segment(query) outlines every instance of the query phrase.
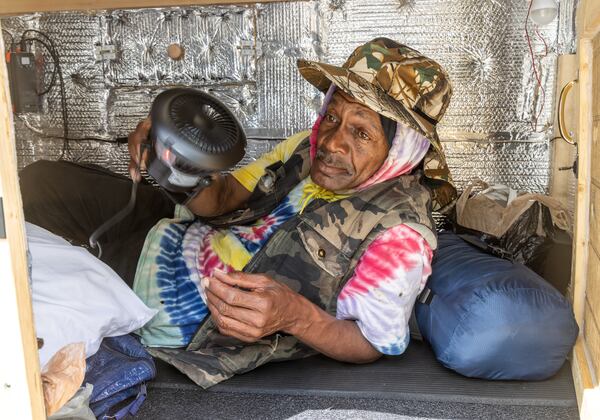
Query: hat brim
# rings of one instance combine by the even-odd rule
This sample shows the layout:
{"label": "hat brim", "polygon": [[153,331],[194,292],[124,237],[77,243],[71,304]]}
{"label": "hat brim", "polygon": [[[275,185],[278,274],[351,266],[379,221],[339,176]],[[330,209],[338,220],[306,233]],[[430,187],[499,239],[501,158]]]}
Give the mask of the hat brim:
{"label": "hat brim", "polygon": [[445,159],[441,145],[435,126],[431,122],[386,93],[383,89],[369,82],[358,74],[346,68],[340,67],[318,62],[300,59],[297,63],[300,74],[310,83],[318,89],[325,92],[332,83],[363,105],[384,116],[400,123],[408,126],[426,137],[440,154],[445,164]]}

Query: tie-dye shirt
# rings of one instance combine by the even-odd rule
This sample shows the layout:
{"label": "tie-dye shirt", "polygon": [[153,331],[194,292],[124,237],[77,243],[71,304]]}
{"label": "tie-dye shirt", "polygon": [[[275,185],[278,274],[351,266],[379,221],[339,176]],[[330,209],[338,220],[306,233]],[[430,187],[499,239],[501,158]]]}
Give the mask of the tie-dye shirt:
{"label": "tie-dye shirt", "polygon": [[[174,219],[165,219],[157,224],[148,235],[137,269],[134,290],[149,307],[158,309],[159,313],[140,331],[144,344],[151,346],[176,347],[187,345],[208,312],[201,279],[212,275],[216,268],[226,271],[241,270],[252,257],[268,240],[281,224],[298,213],[307,201],[307,190],[313,185],[309,177],[299,183],[271,213],[250,225],[219,230],[194,219],[192,214],[179,205]],[[337,319],[355,320],[366,339],[380,352],[391,355],[402,354],[409,342],[408,322],[416,297],[423,287],[430,272],[431,250],[421,235],[403,224],[379,235],[362,256],[353,275],[338,297]],[[303,132],[289,138],[259,159],[231,174],[250,192],[255,188],[266,167],[277,161],[285,162],[309,132]]]}

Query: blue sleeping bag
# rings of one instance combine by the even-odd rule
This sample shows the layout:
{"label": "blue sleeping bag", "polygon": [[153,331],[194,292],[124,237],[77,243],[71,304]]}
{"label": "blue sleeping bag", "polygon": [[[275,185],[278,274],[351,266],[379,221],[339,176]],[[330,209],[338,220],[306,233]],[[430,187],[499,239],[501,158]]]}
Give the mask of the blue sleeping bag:
{"label": "blue sleeping bag", "polygon": [[423,338],[430,343],[437,358],[443,365],[465,376],[484,379],[541,380],[552,376],[562,366],[578,335],[578,327],[575,321],[570,303],[552,286],[525,266],[495,257],[468,243],[453,233],[440,233],[439,238],[439,247],[432,264],[432,272],[427,285],[433,296],[428,304],[418,302],[415,307],[416,318]]}

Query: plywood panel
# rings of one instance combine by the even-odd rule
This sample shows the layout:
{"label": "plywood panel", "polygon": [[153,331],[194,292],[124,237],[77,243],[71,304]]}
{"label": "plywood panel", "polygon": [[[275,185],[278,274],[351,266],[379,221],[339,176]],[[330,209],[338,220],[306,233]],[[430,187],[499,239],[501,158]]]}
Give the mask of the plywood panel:
{"label": "plywood panel", "polygon": [[600,372],[600,330],[598,320],[593,312],[589,301],[587,301],[585,309],[585,320],[584,335],[587,349],[589,353],[591,363],[595,372]]}
{"label": "plywood panel", "polygon": [[596,374],[600,373],[600,261],[600,163],[597,159],[600,159],[600,121],[600,34],[592,42],[593,54],[592,87],[592,110],[591,110],[593,125],[591,147],[591,172],[589,230],[589,244],[587,274],[586,303],[584,318],[584,336],[592,365]]}
{"label": "plywood panel", "polygon": [[582,39],[593,39],[600,31],[600,1],[594,0],[582,0],[577,9],[577,25],[579,37]]}
{"label": "plywood panel", "polygon": [[587,350],[585,348],[586,344],[581,331],[574,347],[572,355],[572,371],[574,383],[579,409],[582,407],[586,397],[586,391],[594,387],[593,381],[591,375],[590,367],[588,364]]}
{"label": "plywood panel", "polygon": [[579,153],[579,174],[577,182],[577,196],[576,221],[574,239],[574,260],[572,278],[574,284],[573,303],[575,316],[581,329],[580,336],[574,349],[572,370],[582,419],[597,418],[597,412],[592,408],[600,406],[600,394],[596,383],[592,382],[600,371],[600,332],[598,321],[600,313],[600,294],[598,282],[599,261],[598,256],[598,238],[600,230],[597,219],[600,211],[598,173],[598,153],[600,105],[600,0],[583,0],[579,5],[577,14],[579,71],[579,125],[577,138]]}
{"label": "plywood panel", "polygon": [[592,95],[593,97],[592,112],[593,127],[592,132],[592,168],[591,170],[593,183],[594,181],[600,187],[600,65],[597,63],[600,63],[600,36],[597,36],[593,42],[593,58],[594,62],[592,74]]}
{"label": "plywood panel", "polygon": [[[600,320],[600,249],[594,245],[591,248],[589,253],[588,268],[588,276],[586,300],[590,307],[590,309],[596,320]],[[587,318],[584,322],[588,322]]]}
{"label": "plywood panel", "polygon": [[598,185],[594,182],[591,186],[590,193],[590,227],[589,231],[590,241],[597,250],[600,250],[600,182]]}
{"label": "plywood panel", "polygon": [[577,195],[573,244],[573,253],[572,278],[574,283],[573,300],[573,309],[578,325],[583,326],[584,309],[586,290],[590,227],[590,204],[591,170],[592,104],[593,104],[592,93],[593,47],[591,39],[580,39],[578,43],[579,71],[579,109],[578,140],[579,158],[578,162]]}
{"label": "plywood panel", "polygon": [[[587,363],[591,365],[596,375],[600,372],[600,258],[600,221],[598,217],[598,211],[600,211],[600,188],[592,182],[591,191],[590,218],[590,241],[588,259],[586,297],[586,302],[584,316],[584,328],[583,335],[588,358]],[[600,405],[599,394],[590,394],[586,397],[587,405]],[[582,405],[582,413],[584,408]]]}
{"label": "plywood panel", "polygon": [[[46,0],[2,0],[0,3],[0,15],[16,15],[34,12],[49,11],[92,10],[156,7],[163,6],[208,5],[249,3],[256,3],[256,1],[248,0],[58,0],[54,1]],[[287,0],[261,0],[260,3],[282,1]]]}
{"label": "plywood panel", "polygon": [[[594,116],[592,136],[592,180],[596,185],[600,186],[600,115]],[[594,92],[594,97],[600,97],[600,92]],[[600,84],[600,79],[597,79],[596,83]]]}

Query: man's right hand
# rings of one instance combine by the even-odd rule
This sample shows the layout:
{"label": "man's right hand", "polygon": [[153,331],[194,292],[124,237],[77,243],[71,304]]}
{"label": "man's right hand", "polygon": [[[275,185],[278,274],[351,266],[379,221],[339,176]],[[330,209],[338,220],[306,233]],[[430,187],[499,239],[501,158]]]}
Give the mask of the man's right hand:
{"label": "man's right hand", "polygon": [[140,169],[146,169],[147,155],[147,150],[142,151],[141,144],[148,141],[148,137],[151,126],[151,121],[149,117],[140,122],[132,133],[129,134],[128,139],[128,148],[130,156],[129,169],[130,176],[135,182],[139,182],[141,179]]}

